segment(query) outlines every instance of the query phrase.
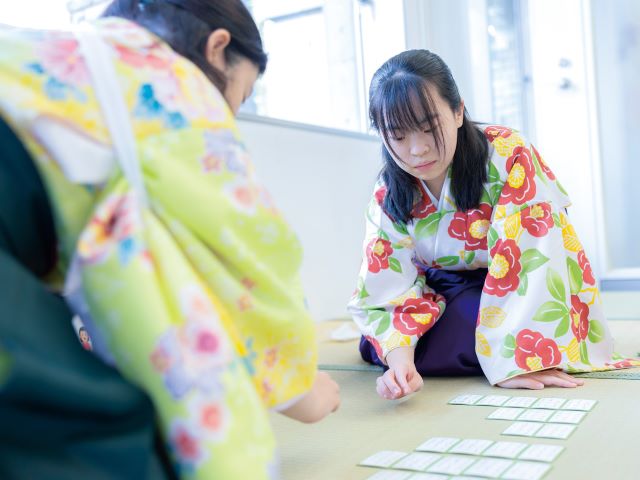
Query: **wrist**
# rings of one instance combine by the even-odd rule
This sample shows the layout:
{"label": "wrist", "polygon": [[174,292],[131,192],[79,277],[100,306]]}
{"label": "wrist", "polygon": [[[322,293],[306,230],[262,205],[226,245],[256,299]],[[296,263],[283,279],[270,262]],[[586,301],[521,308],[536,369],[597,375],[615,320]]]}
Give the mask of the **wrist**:
{"label": "wrist", "polygon": [[396,365],[410,363],[414,363],[414,354],[415,348],[408,346],[399,346],[389,351],[385,357],[385,361],[390,368],[392,368]]}

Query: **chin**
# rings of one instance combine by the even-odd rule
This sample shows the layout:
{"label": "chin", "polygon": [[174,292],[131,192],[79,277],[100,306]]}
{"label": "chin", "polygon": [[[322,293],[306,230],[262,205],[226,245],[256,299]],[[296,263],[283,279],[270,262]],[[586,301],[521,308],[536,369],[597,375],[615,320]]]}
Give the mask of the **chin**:
{"label": "chin", "polygon": [[443,172],[442,171],[439,171],[435,172],[430,172],[424,173],[418,172],[412,173],[415,177],[420,179],[426,181],[434,180],[442,176]]}

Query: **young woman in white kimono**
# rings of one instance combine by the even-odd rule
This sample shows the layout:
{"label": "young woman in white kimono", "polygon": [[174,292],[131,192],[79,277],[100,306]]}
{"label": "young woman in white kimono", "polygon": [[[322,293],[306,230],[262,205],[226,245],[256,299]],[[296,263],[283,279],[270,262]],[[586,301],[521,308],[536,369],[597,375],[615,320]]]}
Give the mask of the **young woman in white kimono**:
{"label": "young woman in white kimono", "polygon": [[412,50],[389,59],[374,75],[370,90],[370,119],[383,140],[384,166],[368,207],[364,258],[356,290],[348,306],[363,335],[359,349],[364,360],[385,367],[385,373],[377,379],[377,393],[384,398],[396,399],[421,388],[423,375],[485,375],[491,384],[507,388],[541,389],[546,386],[575,387],[584,383],[567,373],[628,367],[637,361],[616,356],[589,261],[565,212],[571,201],[536,149],[514,130],[499,126],[481,127],[470,120],[449,68],[437,55],[425,50]]}

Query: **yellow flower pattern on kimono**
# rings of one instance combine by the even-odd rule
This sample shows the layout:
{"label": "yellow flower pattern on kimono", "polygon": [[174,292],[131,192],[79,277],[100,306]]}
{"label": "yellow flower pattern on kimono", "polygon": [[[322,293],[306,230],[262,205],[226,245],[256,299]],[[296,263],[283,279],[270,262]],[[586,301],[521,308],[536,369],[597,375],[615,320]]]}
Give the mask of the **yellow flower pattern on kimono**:
{"label": "yellow flower pattern on kimono", "polygon": [[445,180],[441,195],[446,200],[437,208],[423,187],[407,224],[395,222],[383,207],[387,188],[381,180],[376,185],[366,212],[367,227],[362,265],[356,290],[349,304],[349,310],[365,337],[383,360],[391,349],[401,346],[415,346],[421,336],[428,333],[425,318],[430,326],[441,318],[447,304],[425,281],[424,269],[431,268],[459,271],[487,268],[487,272],[481,296],[475,335],[476,352],[483,371],[492,384],[525,373],[555,367],[571,371],[587,371],[629,367],[635,360],[616,357],[588,259],[565,210],[570,204],[568,197],[538,151],[514,130],[501,126],[486,126],[484,133],[490,147],[486,183],[479,207],[464,212],[456,209],[451,197],[451,184]]}

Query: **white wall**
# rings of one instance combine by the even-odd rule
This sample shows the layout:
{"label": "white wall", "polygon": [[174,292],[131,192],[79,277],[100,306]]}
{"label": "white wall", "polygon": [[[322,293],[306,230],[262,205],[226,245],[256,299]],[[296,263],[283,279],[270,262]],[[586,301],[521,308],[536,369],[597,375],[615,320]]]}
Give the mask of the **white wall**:
{"label": "white wall", "polygon": [[305,252],[302,275],[310,311],[317,320],[346,317],[346,304],[355,287],[361,259],[361,249],[365,228],[364,213],[381,164],[379,141],[373,137],[331,131],[326,129],[295,126],[284,122],[267,122],[245,117],[239,121],[245,142],[250,152],[259,177],[270,191],[278,206],[299,236]]}
{"label": "white wall", "polygon": [[[346,303],[354,287],[359,266],[364,225],[363,212],[380,165],[378,140],[362,135],[340,133],[246,119],[240,122],[260,176],[299,235],[306,252],[302,275],[312,313],[319,320],[344,316]],[[580,0],[537,0],[526,2],[530,32],[530,51],[533,68],[534,136],[530,135],[573,199],[571,217],[597,275],[602,277],[606,269],[603,248],[600,165],[591,19],[588,5]],[[446,2],[417,0],[404,0],[407,19],[413,19],[407,30],[407,48],[429,48],[441,54],[450,65],[473,116],[483,117],[488,108],[477,92],[487,88],[486,69],[477,68],[478,57],[484,56],[470,40],[479,36],[468,29],[478,22],[484,0],[453,0]],[[565,76],[570,81],[569,88],[559,88]],[[562,58],[570,60],[570,67],[559,67]],[[416,17],[426,17],[425,22],[416,22]]]}
{"label": "white wall", "polygon": [[601,278],[604,271],[602,252],[602,219],[599,214],[600,208],[597,192],[600,187],[597,121],[597,112],[595,108],[595,84],[589,13],[584,2],[580,0],[535,0],[528,2],[531,56],[533,77],[533,97],[535,117],[536,146],[569,194],[572,204],[569,214],[597,276]]}

